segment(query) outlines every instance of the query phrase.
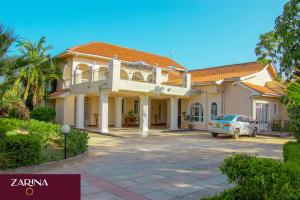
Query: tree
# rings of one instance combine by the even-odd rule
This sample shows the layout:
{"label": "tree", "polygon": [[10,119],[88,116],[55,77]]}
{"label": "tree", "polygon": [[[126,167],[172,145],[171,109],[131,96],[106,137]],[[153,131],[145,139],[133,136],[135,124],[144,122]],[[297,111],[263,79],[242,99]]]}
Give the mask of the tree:
{"label": "tree", "polygon": [[37,43],[33,43],[28,40],[24,39],[19,41],[18,46],[22,56],[26,59],[31,60],[31,62],[18,71],[17,77],[14,83],[14,91],[19,92],[22,86],[24,90],[21,98],[25,101],[28,99],[30,92],[32,95],[32,100],[33,108],[40,104],[43,104],[47,93],[48,87],[52,85],[51,82],[61,78],[61,72],[59,66],[60,61],[56,58],[52,58],[48,53],[49,50],[52,49],[52,46],[45,46],[45,37],[42,37]]}
{"label": "tree", "polygon": [[300,63],[300,0],[291,0],[285,4],[283,14],[276,18],[274,30],[264,34],[260,35],[260,41],[257,45],[255,51],[257,55],[259,60],[263,62],[269,62],[271,61],[276,64],[277,62],[279,65],[280,73],[288,80],[293,79],[294,75],[299,75]]}
{"label": "tree", "polygon": [[263,62],[271,62],[279,64],[280,73],[285,80],[286,86],[286,95],[283,99],[283,101],[287,106],[287,111],[289,116],[296,128],[295,133],[300,143],[300,81],[299,76],[300,74],[300,0],[291,0],[285,4],[283,14],[278,17],[275,22],[275,26],[273,31],[260,35],[260,41],[257,45],[255,51],[257,55],[259,60]]}

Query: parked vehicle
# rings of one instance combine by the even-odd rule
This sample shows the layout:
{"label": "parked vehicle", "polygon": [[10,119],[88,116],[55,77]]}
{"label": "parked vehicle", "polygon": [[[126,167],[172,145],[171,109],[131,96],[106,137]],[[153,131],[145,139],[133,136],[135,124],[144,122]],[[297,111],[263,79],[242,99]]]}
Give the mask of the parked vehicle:
{"label": "parked vehicle", "polygon": [[256,123],[252,121],[250,121],[248,117],[240,115],[222,115],[211,121],[208,125],[208,131],[211,132],[212,136],[217,138],[218,134],[221,134],[232,135],[232,137],[236,139],[237,138],[241,135],[250,135],[254,137],[257,135],[258,129]]}

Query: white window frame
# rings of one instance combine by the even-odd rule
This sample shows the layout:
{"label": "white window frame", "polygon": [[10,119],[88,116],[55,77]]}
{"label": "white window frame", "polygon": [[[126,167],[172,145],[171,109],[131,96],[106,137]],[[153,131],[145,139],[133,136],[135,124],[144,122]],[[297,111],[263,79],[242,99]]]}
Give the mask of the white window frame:
{"label": "white window frame", "polygon": [[[190,110],[191,108],[190,113],[190,118],[192,122],[203,122],[204,120],[204,112],[202,103],[198,102],[196,102],[192,104],[191,103]],[[196,110],[198,110],[198,115],[196,115]]]}

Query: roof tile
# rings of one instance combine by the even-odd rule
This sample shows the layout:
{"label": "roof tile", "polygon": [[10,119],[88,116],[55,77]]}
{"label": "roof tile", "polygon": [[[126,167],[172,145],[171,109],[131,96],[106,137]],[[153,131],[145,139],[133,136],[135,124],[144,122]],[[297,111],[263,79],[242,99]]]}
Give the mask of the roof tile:
{"label": "roof tile", "polygon": [[133,62],[142,61],[146,63],[152,65],[156,65],[157,63],[159,67],[166,68],[170,66],[174,66],[177,68],[181,69],[185,69],[185,68],[171,59],[166,57],[153,54],[140,51],[136,50],[105,43],[99,42],[91,42],[89,43],[73,47],[68,49],[70,51],[101,56],[112,58],[116,56],[117,56],[117,58],[121,60]]}

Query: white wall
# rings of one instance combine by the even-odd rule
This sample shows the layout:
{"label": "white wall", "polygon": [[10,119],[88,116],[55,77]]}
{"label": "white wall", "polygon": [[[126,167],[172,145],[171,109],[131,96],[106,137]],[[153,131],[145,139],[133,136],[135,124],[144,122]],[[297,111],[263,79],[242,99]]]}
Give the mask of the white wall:
{"label": "white wall", "polygon": [[258,85],[264,86],[267,81],[273,81],[273,78],[269,70],[267,69],[269,68],[265,68],[265,69],[255,75],[255,76],[245,80],[247,82]]}

